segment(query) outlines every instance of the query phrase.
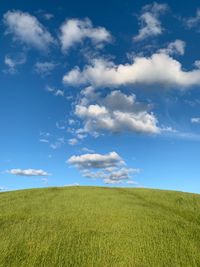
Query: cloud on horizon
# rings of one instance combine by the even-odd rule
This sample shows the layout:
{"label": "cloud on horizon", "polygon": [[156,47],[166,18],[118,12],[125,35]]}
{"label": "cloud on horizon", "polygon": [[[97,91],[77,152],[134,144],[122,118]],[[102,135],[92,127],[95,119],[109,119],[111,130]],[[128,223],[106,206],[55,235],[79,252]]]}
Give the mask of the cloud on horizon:
{"label": "cloud on horizon", "polygon": [[67,163],[75,166],[81,171],[82,176],[87,178],[94,179],[103,179],[103,182],[107,184],[117,184],[126,183],[127,181],[131,181],[132,177],[131,174],[135,174],[140,172],[140,170],[139,169],[127,168],[125,163],[123,159],[115,152],[111,152],[107,154],[100,154],[92,153],[84,154],[76,156],[76,155],[72,156],[68,159]]}

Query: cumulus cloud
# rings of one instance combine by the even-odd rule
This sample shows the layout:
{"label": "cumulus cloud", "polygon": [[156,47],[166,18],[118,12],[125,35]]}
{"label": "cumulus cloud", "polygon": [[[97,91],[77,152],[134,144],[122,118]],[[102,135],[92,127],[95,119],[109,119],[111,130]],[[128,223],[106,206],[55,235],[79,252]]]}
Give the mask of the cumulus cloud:
{"label": "cumulus cloud", "polygon": [[124,162],[119,155],[115,152],[111,152],[109,153],[104,155],[100,154],[85,154],[78,156],[72,156],[68,161],[68,163],[76,166],[79,168],[84,168],[88,169],[91,168],[99,168],[114,167],[118,165],[119,164],[124,164]]}
{"label": "cumulus cloud", "polygon": [[143,7],[142,12],[139,18],[140,26],[139,32],[138,35],[133,38],[134,41],[140,41],[152,36],[156,36],[161,34],[163,33],[163,29],[160,21],[159,20],[160,15],[161,15],[166,12],[166,11],[168,8],[166,4],[159,4],[155,2],[153,4],[147,5]]}
{"label": "cumulus cloud", "polygon": [[95,46],[100,47],[105,43],[111,41],[111,36],[109,32],[103,27],[94,27],[91,21],[87,18],[83,20],[75,19],[70,19],[65,21],[60,28],[60,36],[59,36],[63,52],[64,51],[65,52],[70,48],[79,43],[82,43],[85,39],[89,39]]}
{"label": "cumulus cloud", "polygon": [[8,11],[8,12],[4,14],[4,23],[7,27],[6,34],[12,34],[14,40],[22,42],[22,43],[33,47],[41,50],[45,50],[49,48],[50,45],[54,43],[54,39],[44,26],[37,20],[37,18],[27,13],[17,10],[13,11]]}
{"label": "cumulus cloud", "polygon": [[120,183],[122,181],[126,181],[130,179],[131,179],[131,173],[137,173],[140,171],[137,169],[127,168],[123,167],[123,168],[118,169],[111,172],[107,174],[106,175],[104,181],[106,183],[117,183],[115,182]]}
{"label": "cumulus cloud", "polygon": [[179,88],[183,88],[198,85],[200,85],[200,69],[197,67],[192,70],[188,71],[184,70],[180,62],[172,57],[164,53],[156,52],[152,56],[148,57],[143,56],[134,58],[132,63],[121,64],[117,65],[110,61],[102,59],[94,59],[91,64],[84,67],[82,71],[77,67],[76,67],[66,74],[63,78],[63,83],[75,86],[82,84],[86,85],[89,84],[95,87],[111,87],[127,85],[134,85],[138,84],[145,85],[159,85],[168,86]]}
{"label": "cumulus cloud", "polygon": [[131,181],[132,177],[131,174],[139,173],[139,169],[127,168],[123,159],[115,152],[111,152],[107,154],[97,154],[93,153],[89,154],[85,154],[78,156],[72,156],[67,162],[72,165],[74,165],[80,169],[83,176],[87,178],[94,179],[103,179],[104,183],[109,184],[116,184],[123,183],[129,181]]}
{"label": "cumulus cloud", "polygon": [[35,72],[43,76],[49,75],[54,69],[56,66],[57,65],[53,62],[36,62],[35,67]]}
{"label": "cumulus cloud", "polygon": [[184,41],[177,39],[175,41],[168,44],[167,48],[161,49],[159,51],[160,53],[164,53],[170,55],[176,54],[180,55],[184,55],[185,49],[186,44],[185,43]]}
{"label": "cumulus cloud", "polygon": [[149,111],[150,106],[136,101],[136,97],[134,94],[130,95],[127,95],[117,90],[115,90],[105,96],[99,96],[98,93],[95,100],[95,93],[91,93],[92,99],[88,96],[88,90],[86,87],[86,97],[85,94],[85,90],[82,91],[82,95],[84,95],[79,103],[75,107],[75,115],[80,118],[83,122],[83,128],[78,130],[77,133],[89,133],[95,136],[105,131],[113,133],[120,133],[124,132],[141,133],[155,134],[161,132],[157,124],[157,119],[153,113]]}
{"label": "cumulus cloud", "polygon": [[135,169],[123,167],[124,168],[115,168],[111,170],[107,168],[108,169],[104,169],[101,171],[96,171],[98,172],[87,170],[85,170],[82,174],[84,177],[92,179],[103,179],[104,183],[109,184],[118,184],[132,182],[134,183],[135,182],[129,179],[132,179],[133,174],[139,173],[139,169]]}
{"label": "cumulus cloud", "polygon": [[12,170],[7,171],[11,174],[19,176],[48,176],[49,174],[45,171],[41,169],[10,169]]}

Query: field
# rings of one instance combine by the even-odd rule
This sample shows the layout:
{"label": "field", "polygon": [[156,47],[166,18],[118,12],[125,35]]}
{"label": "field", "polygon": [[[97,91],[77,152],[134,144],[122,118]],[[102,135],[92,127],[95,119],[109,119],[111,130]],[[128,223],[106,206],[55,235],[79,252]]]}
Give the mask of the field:
{"label": "field", "polygon": [[200,195],[190,194],[178,192],[144,189],[110,188],[84,187],[65,187],[59,188],[37,189],[0,193],[0,266],[7,267],[12,266],[16,267],[43,266],[47,267],[76,266],[99,266],[103,267],[110,266],[163,267],[184,266],[182,267],[200,266]]}

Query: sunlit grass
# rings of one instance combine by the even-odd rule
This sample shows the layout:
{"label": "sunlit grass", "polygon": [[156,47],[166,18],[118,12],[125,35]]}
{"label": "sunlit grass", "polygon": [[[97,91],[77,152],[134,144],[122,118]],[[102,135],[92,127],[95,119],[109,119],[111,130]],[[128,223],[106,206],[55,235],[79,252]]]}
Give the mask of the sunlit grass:
{"label": "sunlit grass", "polygon": [[19,267],[38,266],[56,267],[63,266],[129,266],[148,267],[165,266],[169,267],[178,266],[188,267],[193,266],[200,266],[200,195],[189,194],[176,192],[141,189],[109,188],[80,187],[37,189],[3,193],[0,194],[0,266],[6,267],[13,266]]}

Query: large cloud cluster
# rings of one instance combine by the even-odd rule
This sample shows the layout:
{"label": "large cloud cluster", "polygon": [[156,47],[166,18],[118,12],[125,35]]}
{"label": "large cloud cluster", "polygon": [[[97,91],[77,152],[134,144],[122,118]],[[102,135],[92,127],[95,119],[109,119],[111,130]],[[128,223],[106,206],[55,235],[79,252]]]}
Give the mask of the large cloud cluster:
{"label": "large cloud cluster", "polygon": [[116,65],[113,62],[102,59],[97,59],[93,60],[91,64],[84,67],[82,71],[77,67],[76,67],[66,74],[63,78],[63,83],[68,84],[74,85],[76,86],[82,84],[90,84],[96,87],[111,87],[127,85],[135,85],[139,84],[144,85],[156,85],[170,86],[174,87],[183,88],[200,84],[200,70],[198,67],[192,70],[188,71],[183,70],[181,63],[165,53],[155,53],[150,57],[136,57],[132,63]]}
{"label": "large cloud cluster", "polygon": [[77,156],[75,155],[69,158],[67,162],[70,164],[75,166],[80,169],[81,172],[83,176],[88,178],[95,179],[103,179],[104,182],[108,184],[114,184],[123,183],[131,180],[132,179],[131,174],[136,173],[140,172],[139,171],[138,169],[127,168],[123,159],[115,152],[111,152],[107,154],[95,154],[95,153],[79,155]]}
{"label": "large cloud cluster", "polygon": [[83,128],[78,130],[78,133],[89,133],[95,135],[103,132],[120,133],[126,132],[139,133],[156,134],[161,131],[157,125],[157,119],[153,113],[149,111],[151,106],[136,101],[136,97],[134,94],[130,95],[123,93],[118,90],[115,90],[105,96],[101,96],[97,93],[95,94],[94,88],[90,87],[82,91],[83,96],[80,101],[75,107],[75,115],[83,120]]}

